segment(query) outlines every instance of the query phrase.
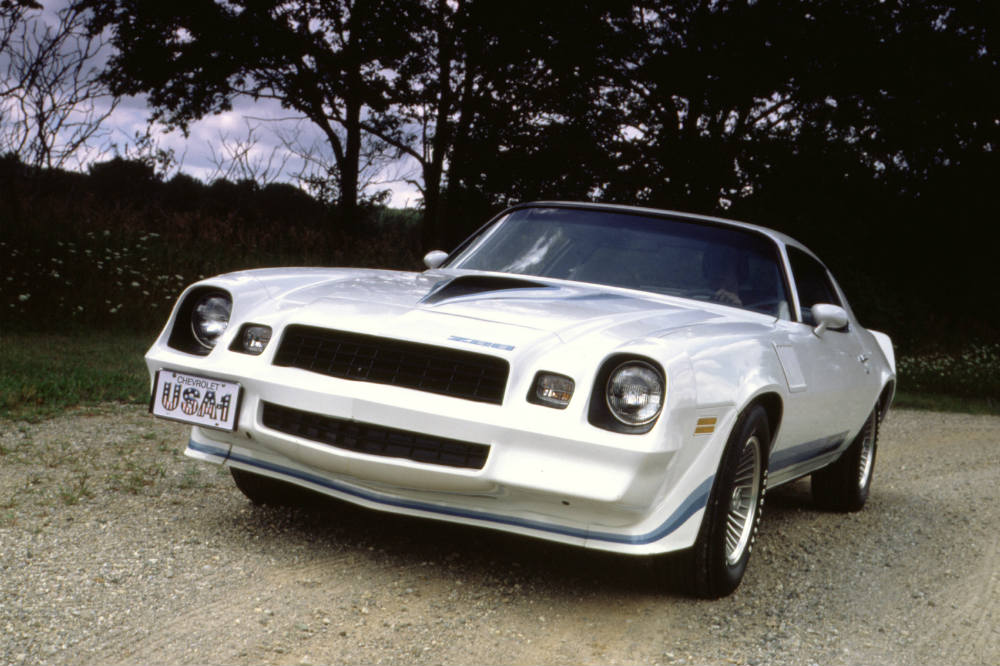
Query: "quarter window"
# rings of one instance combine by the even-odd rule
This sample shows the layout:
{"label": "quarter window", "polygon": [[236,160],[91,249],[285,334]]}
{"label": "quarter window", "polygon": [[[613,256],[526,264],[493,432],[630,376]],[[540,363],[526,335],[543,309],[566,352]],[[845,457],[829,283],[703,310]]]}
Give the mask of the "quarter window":
{"label": "quarter window", "polygon": [[807,324],[815,326],[816,322],[811,311],[812,306],[822,302],[842,306],[842,303],[832,282],[824,266],[810,255],[795,247],[788,246],[787,250],[796,285],[796,289],[802,313],[802,321]]}

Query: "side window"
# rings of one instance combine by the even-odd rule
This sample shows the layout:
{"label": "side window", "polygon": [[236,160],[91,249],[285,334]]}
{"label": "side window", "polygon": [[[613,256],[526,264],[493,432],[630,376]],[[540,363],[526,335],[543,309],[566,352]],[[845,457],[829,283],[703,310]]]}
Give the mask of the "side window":
{"label": "side window", "polygon": [[830,280],[824,267],[811,256],[795,247],[787,247],[788,254],[796,285],[796,289],[802,311],[803,322],[810,325],[817,325],[811,311],[811,307],[818,303],[828,303],[838,305],[842,305],[835,288]]}

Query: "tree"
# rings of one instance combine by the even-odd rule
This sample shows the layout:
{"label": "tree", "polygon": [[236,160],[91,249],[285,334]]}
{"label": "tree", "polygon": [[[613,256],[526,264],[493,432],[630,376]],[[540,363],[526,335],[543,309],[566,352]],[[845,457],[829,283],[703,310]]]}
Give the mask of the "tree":
{"label": "tree", "polygon": [[[568,22],[560,6],[521,0],[503,5],[473,0],[376,0],[304,1],[295,3],[195,0],[179,3],[147,3],[140,0],[82,1],[96,12],[93,30],[111,29],[116,52],[109,62],[106,77],[117,94],[148,94],[156,120],[181,129],[206,114],[230,109],[235,98],[273,99],[303,115],[323,132],[335,158],[332,167],[320,169],[337,177],[341,208],[349,218],[358,197],[359,162],[380,163],[376,149],[416,163],[424,204],[424,239],[431,244],[453,236],[443,207],[445,187],[457,193],[461,179],[447,179],[452,164],[472,165],[470,146],[486,136],[547,134],[573,116],[570,109],[553,110],[551,100],[578,99],[576,92],[564,96],[547,54],[553,43],[561,44],[564,60],[559,66],[573,66],[568,56],[571,43],[577,56],[585,57],[602,43],[586,30],[600,24],[608,8],[621,3],[586,1],[575,10],[576,20]],[[573,139],[586,146],[591,135],[578,129]],[[512,125],[509,131],[495,131],[490,125]],[[310,146],[304,153],[318,155]],[[536,133],[535,122],[545,127]]]}
{"label": "tree", "polygon": [[3,2],[1,7],[4,17],[0,22],[0,61],[6,64],[6,78],[0,90],[0,151],[17,155],[23,162],[36,167],[58,168],[73,164],[80,165],[104,151],[110,130],[103,125],[118,104],[100,78],[99,63],[104,42],[100,34],[88,34],[85,11],[71,7],[58,11],[56,25],[47,24],[40,12],[34,3]]}
{"label": "tree", "polygon": [[[831,260],[857,307],[866,311],[874,325],[897,331],[897,338],[905,345],[911,336],[952,338],[954,329],[985,337],[1000,330],[1000,315],[981,307],[981,292],[975,285],[991,284],[994,248],[970,240],[987,237],[998,208],[992,184],[998,165],[997,147],[1000,142],[1000,63],[997,40],[1000,28],[1000,7],[995,2],[972,0],[963,3],[945,2],[827,3],[812,9],[809,45],[797,54],[805,72],[796,94],[800,129],[793,136],[760,146],[752,172],[754,194],[740,208],[753,218],[773,220]],[[874,284],[893,297],[867,303]],[[919,335],[911,324],[921,322]]]}
{"label": "tree", "polygon": [[272,99],[315,123],[326,139],[334,156],[342,215],[348,220],[354,217],[358,198],[359,159],[363,148],[363,121],[367,115],[384,113],[392,63],[408,45],[405,6],[370,0],[307,0],[291,3],[276,0],[219,2],[211,0],[190,0],[174,3],[152,3],[141,0],[82,0],[80,5],[94,10],[93,33],[109,28],[116,51],[109,60],[104,77],[117,95],[147,94],[156,120],[186,130],[190,123],[206,115],[230,110],[235,98]]}
{"label": "tree", "polygon": [[12,50],[17,44],[19,31],[23,31],[23,26],[30,10],[40,10],[41,6],[32,0],[0,0],[0,64],[4,65],[7,70],[5,80],[0,83],[0,99],[16,92],[23,86],[24,82],[21,77],[14,76],[13,62],[11,56]]}
{"label": "tree", "polygon": [[801,66],[795,55],[803,50],[806,35],[801,29],[805,12],[800,3],[723,0],[715,2],[640,2],[622,29],[633,49],[614,65],[609,85],[619,92],[622,123],[617,150],[621,171],[607,192],[613,198],[715,213],[748,191],[743,164],[756,150],[758,142],[794,132],[799,109],[795,86]]}
{"label": "tree", "polygon": [[382,117],[383,125],[369,123],[366,128],[413,159],[420,168],[425,210],[424,241],[427,246],[453,245],[482,220],[481,209],[494,208],[512,198],[532,198],[543,191],[587,198],[599,180],[592,168],[607,161],[599,150],[614,127],[611,117],[617,115],[601,89],[598,73],[617,44],[613,21],[629,14],[628,4],[599,0],[583,0],[575,4],[570,20],[561,4],[511,0],[506,3],[430,0],[421,3],[416,19],[415,47],[401,61],[391,96],[393,113]]}

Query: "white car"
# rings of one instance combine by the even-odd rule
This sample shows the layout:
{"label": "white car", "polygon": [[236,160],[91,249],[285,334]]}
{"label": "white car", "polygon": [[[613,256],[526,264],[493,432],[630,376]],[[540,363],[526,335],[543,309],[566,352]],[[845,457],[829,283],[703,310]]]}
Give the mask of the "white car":
{"label": "white car", "polygon": [[733,592],[743,576],[758,528],[766,489],[812,474],[813,495],[820,506],[853,512],[865,504],[872,479],[879,423],[892,401],[896,378],[892,345],[887,335],[862,328],[828,269],[803,245],[774,230],[716,218],[626,206],[546,202],[510,207],[450,253],[430,252],[425,272],[314,268],[249,270],[206,279],[186,288],[146,359],[152,381],[151,412],[193,425],[186,455],[229,466],[238,488],[257,504],[286,502],[291,484],[374,509],[490,528],[591,548],[638,555],[675,554],[655,560],[667,578],[697,596],[716,597]]}

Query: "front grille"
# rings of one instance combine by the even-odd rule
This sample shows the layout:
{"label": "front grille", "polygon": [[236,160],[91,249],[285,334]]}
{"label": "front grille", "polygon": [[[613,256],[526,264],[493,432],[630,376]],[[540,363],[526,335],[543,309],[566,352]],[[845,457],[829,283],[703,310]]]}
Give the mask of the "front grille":
{"label": "front grille", "polygon": [[293,324],[286,329],[274,360],[275,365],[299,368],[339,378],[392,385],[477,401],[502,405],[509,369],[507,361],[498,357],[449,348]]}
{"label": "front grille", "polygon": [[347,450],[381,456],[407,459],[419,462],[461,468],[480,469],[484,466],[490,450],[488,445],[460,441],[325,416],[264,402],[262,419],[265,426],[284,433]]}

